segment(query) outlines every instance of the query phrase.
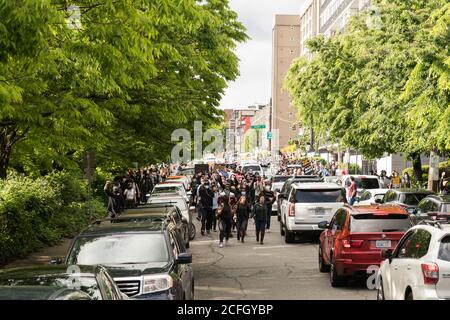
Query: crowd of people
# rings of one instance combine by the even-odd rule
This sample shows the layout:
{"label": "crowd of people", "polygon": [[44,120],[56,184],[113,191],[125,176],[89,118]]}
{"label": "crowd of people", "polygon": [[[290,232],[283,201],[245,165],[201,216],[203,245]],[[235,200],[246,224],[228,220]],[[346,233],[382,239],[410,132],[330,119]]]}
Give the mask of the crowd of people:
{"label": "crowd of people", "polygon": [[210,234],[211,231],[217,232],[219,229],[219,246],[221,247],[228,242],[234,231],[238,241],[244,242],[247,232],[247,228],[250,218],[254,221],[256,228],[256,239],[258,243],[264,244],[264,237],[266,232],[270,232],[270,219],[272,212],[272,206],[276,199],[275,193],[271,189],[271,184],[270,180],[266,180],[258,174],[246,173],[234,169],[233,175],[220,174],[219,172],[207,173],[199,173],[194,176],[191,187],[192,191],[191,204],[197,207],[198,214],[197,219],[201,221],[201,235]]}

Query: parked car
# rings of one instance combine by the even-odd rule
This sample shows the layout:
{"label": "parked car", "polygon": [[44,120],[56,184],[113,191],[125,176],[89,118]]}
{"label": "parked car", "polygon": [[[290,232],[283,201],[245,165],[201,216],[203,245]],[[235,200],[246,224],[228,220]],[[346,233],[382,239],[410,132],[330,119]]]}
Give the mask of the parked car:
{"label": "parked car", "polygon": [[377,203],[381,204],[384,196],[390,189],[372,189],[370,190],[365,190],[361,191],[360,195],[357,199],[357,205],[369,205]]}
{"label": "parked car", "polygon": [[336,184],[316,183],[294,183],[291,188],[287,197],[280,194],[281,205],[278,210],[281,211],[280,230],[281,235],[285,237],[285,242],[290,243],[294,242],[296,234],[303,233],[318,233],[322,231],[318,228],[318,223],[325,220],[330,221],[334,212],[344,204],[345,198],[345,190]]}
{"label": "parked car", "polygon": [[383,261],[378,273],[378,292],[377,296],[379,300],[450,300],[450,226],[447,219],[445,225],[441,220],[439,223],[433,222],[424,222],[411,228],[403,237],[394,251],[391,249],[382,251]]}
{"label": "parked car", "polygon": [[190,189],[190,184],[191,180],[189,177],[185,176],[168,176],[165,181],[167,183],[183,183],[184,186],[186,191],[189,191]]}
{"label": "parked car", "polygon": [[275,194],[276,198],[276,201],[273,203],[272,210],[273,213],[277,214],[278,210],[278,196],[284,183],[285,182],[282,181],[278,182],[272,182],[271,189]]}
{"label": "parked car", "polygon": [[417,216],[418,220],[420,220],[428,218],[429,213],[450,213],[450,195],[428,195],[420,201],[413,213]]}
{"label": "parked car", "polygon": [[183,184],[184,183],[160,183],[155,186],[151,194],[150,193],[150,198],[165,197],[175,194],[177,194],[182,197],[186,201],[184,202],[189,203],[190,199],[190,197]]}
{"label": "parked car", "polygon": [[430,195],[434,194],[434,192],[428,190],[416,189],[390,189],[384,196],[382,200],[383,204],[389,203],[390,204],[394,204],[405,208],[408,212],[413,213],[416,208],[421,200]]}
{"label": "parked car", "polygon": [[75,264],[92,265],[102,264],[107,268],[121,291],[129,296],[137,299],[160,300],[175,300],[194,299],[194,282],[193,271],[190,265],[192,261],[192,255],[187,252],[180,235],[172,224],[152,222],[108,223],[104,221],[92,225],[78,235],[74,240],[69,250],[65,261],[67,265]]}
{"label": "parked car", "polygon": [[195,175],[195,168],[193,167],[183,167],[185,168],[180,168],[182,169],[178,171],[177,174],[181,176],[185,176],[189,178],[190,178]]}
{"label": "parked car", "polygon": [[335,176],[325,176],[323,177],[324,181],[324,182],[329,183],[335,183],[340,185],[341,183],[341,177]]}
{"label": "parked car", "polygon": [[160,222],[165,221],[172,222],[182,237],[182,238],[187,249],[190,245],[189,228],[189,220],[185,217],[183,215],[178,207],[174,204],[169,203],[165,204],[158,204],[156,203],[132,209],[125,210],[119,217],[113,219],[112,222],[117,223],[135,221]]}
{"label": "parked car", "polygon": [[319,227],[324,230],[320,236],[319,255],[319,271],[324,272],[330,272],[330,282],[333,287],[344,285],[345,281],[354,277],[365,277],[370,276],[367,272],[369,266],[379,266],[381,262],[381,249],[393,249],[403,235],[412,225],[407,212],[400,207],[392,206],[355,206],[351,207],[346,205],[336,211],[331,222],[325,221],[319,223]]}
{"label": "parked car", "polygon": [[53,266],[43,265],[0,270],[0,300],[118,300],[129,299],[126,295],[121,292],[108,272],[103,266],[84,266],[80,265],[66,266]]}
{"label": "parked car", "polygon": [[355,179],[357,186],[357,196],[360,196],[363,190],[380,189],[382,189],[382,187],[379,179],[378,176],[365,175],[343,175],[340,180],[342,184],[342,187],[346,187],[350,185],[351,181],[350,182],[350,177],[353,176]]}
{"label": "parked car", "polygon": [[[286,198],[288,197],[291,190],[293,184],[298,183],[319,182],[323,182],[323,179],[316,175],[305,175],[301,176],[290,176],[283,184],[281,189],[278,193],[277,198],[277,209],[278,221],[281,221],[281,212],[279,208],[281,208],[282,198]],[[280,197],[281,194],[281,199]]]}

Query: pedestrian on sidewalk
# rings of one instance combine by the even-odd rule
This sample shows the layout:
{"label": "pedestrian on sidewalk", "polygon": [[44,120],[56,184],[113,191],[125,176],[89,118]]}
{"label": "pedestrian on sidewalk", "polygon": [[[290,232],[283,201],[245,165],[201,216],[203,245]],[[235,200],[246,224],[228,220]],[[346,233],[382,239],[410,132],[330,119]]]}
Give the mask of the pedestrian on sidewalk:
{"label": "pedestrian on sidewalk", "polygon": [[253,211],[252,216],[255,222],[256,232],[256,240],[258,243],[259,241],[262,246],[264,240],[265,230],[266,225],[267,221],[267,209],[265,203],[265,199],[264,195],[260,195],[258,203],[256,203],[253,209]]}
{"label": "pedestrian on sidewalk", "polygon": [[245,195],[245,193],[241,193],[241,196],[238,202],[236,212],[237,235],[237,240],[242,242],[243,244],[244,242],[244,237],[245,239],[248,223],[248,221],[251,210],[250,204],[249,204]]}
{"label": "pedestrian on sidewalk", "polygon": [[229,198],[225,195],[222,202],[217,210],[217,215],[219,231],[220,231],[219,238],[220,244],[219,242],[219,247],[222,248],[223,246],[223,241],[225,238],[225,244],[229,244],[229,235],[231,231],[231,225],[232,217],[231,208],[229,204]]}

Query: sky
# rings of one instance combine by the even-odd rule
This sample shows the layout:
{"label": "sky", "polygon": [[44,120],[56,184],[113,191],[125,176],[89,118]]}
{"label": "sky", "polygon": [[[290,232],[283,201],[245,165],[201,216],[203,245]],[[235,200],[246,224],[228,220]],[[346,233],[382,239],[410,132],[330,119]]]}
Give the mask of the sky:
{"label": "sky", "polygon": [[271,75],[272,53],[272,31],[274,16],[276,14],[300,14],[308,0],[230,0],[230,8],[238,13],[239,17],[239,21],[243,23],[247,29],[247,33],[251,39],[245,43],[239,44],[236,52],[240,60],[240,76],[235,82],[231,82],[222,99],[221,104],[221,109],[241,109],[251,105],[269,103],[271,95]]}

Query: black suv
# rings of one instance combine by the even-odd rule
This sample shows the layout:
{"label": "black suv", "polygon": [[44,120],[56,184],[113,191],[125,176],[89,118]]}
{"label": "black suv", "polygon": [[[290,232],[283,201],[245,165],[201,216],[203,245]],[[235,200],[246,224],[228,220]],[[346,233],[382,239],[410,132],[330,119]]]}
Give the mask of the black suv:
{"label": "black suv", "polygon": [[78,265],[64,266],[50,266],[46,265],[0,270],[0,300],[121,300],[129,298],[119,290],[114,281],[105,268],[101,266],[82,266]]}
{"label": "black suv", "polygon": [[121,215],[113,220],[113,222],[135,221],[139,221],[145,220],[151,222],[161,222],[165,220],[170,223],[173,223],[176,228],[179,232],[184,242],[186,248],[189,248],[189,222],[182,214],[179,208],[174,205],[169,203],[165,204],[160,204],[157,203],[153,204],[147,204],[144,206],[134,209],[125,210]]}
{"label": "black suv", "polygon": [[186,252],[183,240],[173,224],[164,222],[151,222],[145,221],[114,223],[103,221],[92,225],[78,235],[74,240],[65,260],[67,265],[75,264],[92,265],[100,264],[105,266],[122,292],[135,299],[166,300],[194,299],[194,283],[193,272],[191,267],[192,255]]}

